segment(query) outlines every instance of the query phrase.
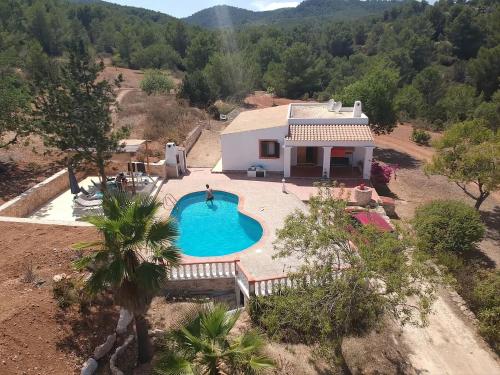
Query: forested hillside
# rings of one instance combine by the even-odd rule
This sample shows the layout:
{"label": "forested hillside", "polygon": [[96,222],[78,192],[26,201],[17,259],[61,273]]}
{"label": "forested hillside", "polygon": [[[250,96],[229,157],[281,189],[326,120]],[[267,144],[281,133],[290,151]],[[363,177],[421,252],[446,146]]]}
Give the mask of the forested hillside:
{"label": "forested hillside", "polygon": [[[269,25],[250,26],[237,30],[211,30],[187,25],[183,22],[156,12],[98,2],[83,4],[58,0],[9,0],[0,2],[0,65],[3,108],[24,108],[36,91],[37,82],[57,74],[57,62],[64,58],[69,42],[78,39],[89,45],[97,57],[109,56],[114,64],[137,69],[152,68],[178,70],[186,72],[180,94],[196,106],[205,107],[219,98],[237,101],[253,90],[261,89],[291,98],[326,100],[333,96],[349,104],[356,99],[361,99],[375,129],[382,131],[390,130],[397,120],[415,119],[438,128],[472,117],[484,118],[490,127],[497,128],[500,121],[500,97],[499,86],[500,64],[500,7],[497,1],[483,0],[456,3],[442,0],[432,6],[424,2],[407,2],[392,8],[379,16],[346,21],[335,21],[328,18],[314,23],[304,22],[293,26]],[[0,118],[0,127],[16,126],[4,110]]]}
{"label": "forested hillside", "polygon": [[263,11],[257,12],[230,6],[215,6],[198,12],[184,19],[188,23],[199,26],[209,28],[221,28],[236,27],[240,28],[242,25],[255,24],[280,24],[284,25],[289,24],[295,24],[307,22],[316,22],[320,20],[338,21],[355,19],[371,15],[381,14],[385,11],[401,3],[397,0],[369,0],[365,1],[357,0],[305,0],[294,8],[284,8],[271,11]]}

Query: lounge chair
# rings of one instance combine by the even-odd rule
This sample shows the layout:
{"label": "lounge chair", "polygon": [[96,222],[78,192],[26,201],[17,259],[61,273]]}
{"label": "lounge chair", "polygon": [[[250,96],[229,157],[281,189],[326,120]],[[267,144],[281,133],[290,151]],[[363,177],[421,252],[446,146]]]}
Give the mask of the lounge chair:
{"label": "lounge chair", "polygon": [[77,198],[73,201],[79,205],[79,206],[88,208],[93,207],[98,207],[102,205],[102,199],[98,199],[88,200],[81,197],[79,197]]}

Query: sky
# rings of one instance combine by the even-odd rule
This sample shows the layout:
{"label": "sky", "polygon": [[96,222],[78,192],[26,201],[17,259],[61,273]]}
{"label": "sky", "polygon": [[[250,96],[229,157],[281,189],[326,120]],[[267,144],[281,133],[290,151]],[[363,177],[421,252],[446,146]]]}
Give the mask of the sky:
{"label": "sky", "polygon": [[224,4],[256,11],[272,10],[287,7],[295,7],[302,1],[278,0],[193,0],[107,0],[107,1],[123,5],[127,5],[159,11],[179,18],[186,17],[200,10],[214,6]]}

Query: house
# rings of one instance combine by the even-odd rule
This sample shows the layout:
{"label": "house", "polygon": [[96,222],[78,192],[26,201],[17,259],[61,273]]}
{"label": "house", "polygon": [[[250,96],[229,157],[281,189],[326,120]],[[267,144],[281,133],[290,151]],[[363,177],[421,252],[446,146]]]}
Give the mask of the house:
{"label": "house", "polygon": [[239,114],[221,134],[222,168],[223,172],[246,171],[250,166],[259,165],[268,171],[282,173],[284,177],[316,177],[343,178],[358,178],[369,179],[374,145],[374,139],[370,129],[368,117],[361,110],[361,102],[357,101],[354,107],[341,107],[341,104],[331,101],[327,103],[299,103],[243,112]]}

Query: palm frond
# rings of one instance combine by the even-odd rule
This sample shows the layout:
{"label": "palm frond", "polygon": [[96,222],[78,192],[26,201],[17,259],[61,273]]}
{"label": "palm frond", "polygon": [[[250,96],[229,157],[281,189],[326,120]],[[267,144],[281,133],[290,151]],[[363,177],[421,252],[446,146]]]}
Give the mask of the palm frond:
{"label": "palm frond", "polygon": [[147,241],[153,244],[164,243],[166,242],[173,243],[177,240],[179,234],[177,225],[175,221],[170,217],[164,220],[154,222],[149,229]]}
{"label": "palm frond", "polygon": [[191,362],[180,356],[176,355],[172,353],[167,353],[166,355],[162,356],[155,366],[154,373],[156,375],[195,375],[198,373],[193,367]]}
{"label": "palm frond", "polygon": [[141,262],[135,270],[135,281],[140,289],[153,293],[160,289],[161,285],[166,281],[167,275],[165,266],[148,262]]}
{"label": "palm frond", "polygon": [[176,247],[172,245],[168,246],[163,246],[151,247],[153,260],[164,263],[167,263],[168,266],[176,266],[180,264],[181,260],[181,254],[180,250]]}
{"label": "palm frond", "polygon": [[263,356],[252,356],[248,362],[247,365],[253,372],[258,373],[268,369],[274,368],[276,366],[275,362],[271,359],[267,357]]}

